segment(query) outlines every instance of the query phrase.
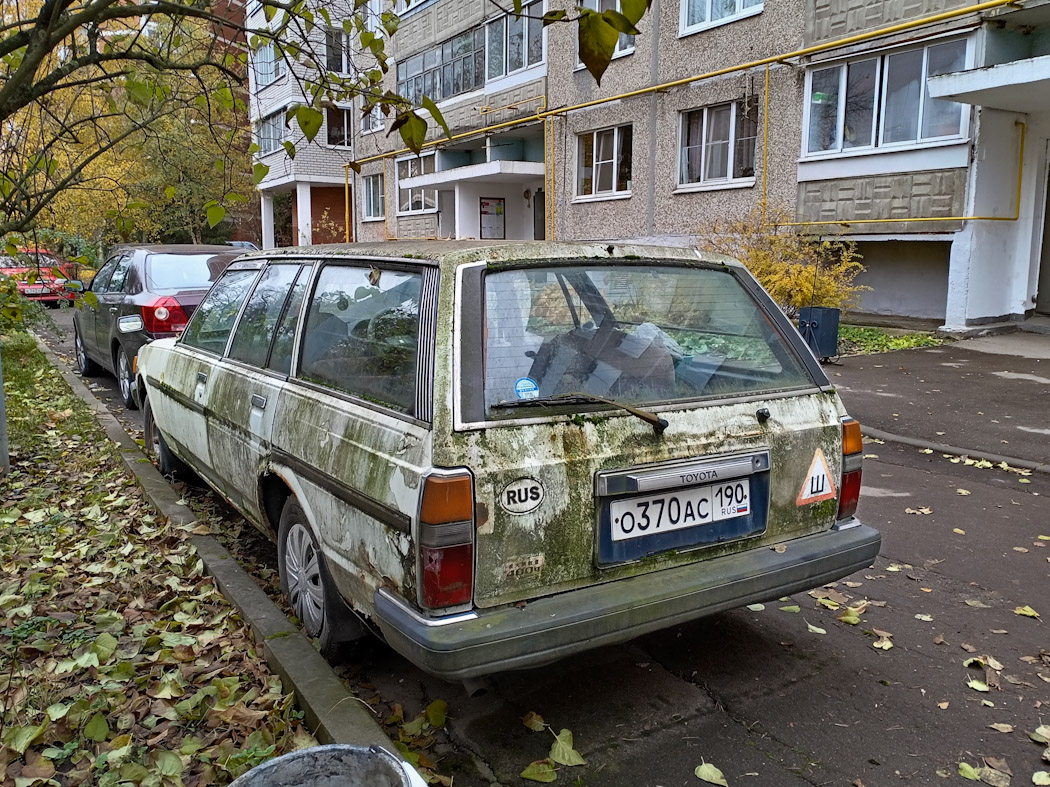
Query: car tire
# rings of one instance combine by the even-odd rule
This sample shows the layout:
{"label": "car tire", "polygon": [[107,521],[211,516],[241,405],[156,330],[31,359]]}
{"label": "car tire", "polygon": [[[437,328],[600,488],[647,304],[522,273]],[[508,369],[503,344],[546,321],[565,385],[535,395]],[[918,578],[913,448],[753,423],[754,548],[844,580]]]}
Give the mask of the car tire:
{"label": "car tire", "polygon": [[325,560],[304,511],[296,498],[290,495],[283,508],[278,531],[278,565],[282,591],[307,637],[317,641],[321,654],[330,661],[337,659],[344,643],[358,638],[364,634],[364,626],[348,608],[330,580]]}
{"label": "car tire", "polygon": [[100,374],[102,370],[100,366],[94,361],[88,357],[78,328],[74,325],[74,340],[75,358],[77,370],[82,377],[91,377]]}
{"label": "car tire", "polygon": [[134,397],[135,382],[132,370],[132,362],[123,347],[117,346],[114,367],[119,388],[121,401],[127,410],[138,410],[138,404]]}
{"label": "car tire", "polygon": [[194,475],[193,471],[181,460],[172,453],[154,419],[148,396],[143,404],[144,440],[147,454],[156,457],[159,470],[164,475],[186,480],[191,479]]}

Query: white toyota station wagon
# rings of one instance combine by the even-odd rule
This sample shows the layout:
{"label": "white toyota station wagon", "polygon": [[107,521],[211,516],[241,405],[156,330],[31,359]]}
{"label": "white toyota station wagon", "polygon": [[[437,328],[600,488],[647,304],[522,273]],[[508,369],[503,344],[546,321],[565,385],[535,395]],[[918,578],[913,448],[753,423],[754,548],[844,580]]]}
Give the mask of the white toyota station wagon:
{"label": "white toyota station wagon", "polygon": [[140,350],[137,373],[147,438],[164,472],[191,469],[277,543],[282,585],[302,626],[327,654],[376,625],[389,645],[428,672],[454,680],[536,665],[735,607],[817,587],[870,565],[880,550],[881,535],[855,518],[861,483],[862,435],[808,347],[753,277],[737,261],[684,249],[610,244],[419,242],[294,248],[253,253],[232,264],[204,298],[180,338],[156,340]]}

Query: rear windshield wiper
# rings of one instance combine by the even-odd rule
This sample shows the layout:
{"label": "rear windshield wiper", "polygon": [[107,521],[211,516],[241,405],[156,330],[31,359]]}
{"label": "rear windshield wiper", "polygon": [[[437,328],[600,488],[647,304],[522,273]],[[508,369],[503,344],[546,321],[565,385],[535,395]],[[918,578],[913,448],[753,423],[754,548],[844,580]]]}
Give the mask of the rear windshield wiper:
{"label": "rear windshield wiper", "polygon": [[510,408],[538,406],[543,407],[563,404],[582,403],[603,403],[621,409],[639,418],[652,426],[656,435],[661,435],[669,425],[666,420],[647,410],[604,397],[582,392],[572,392],[553,396],[513,400],[506,400],[496,403],[495,407]]}

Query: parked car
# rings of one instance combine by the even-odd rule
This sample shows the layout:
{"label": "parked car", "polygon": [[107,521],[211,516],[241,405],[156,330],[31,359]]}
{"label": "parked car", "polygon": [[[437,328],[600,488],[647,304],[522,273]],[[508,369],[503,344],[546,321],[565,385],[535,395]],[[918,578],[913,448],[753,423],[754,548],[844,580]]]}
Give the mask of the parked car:
{"label": "parked car", "polygon": [[188,245],[119,246],[99,269],[87,289],[91,294],[74,314],[74,338],[77,366],[82,375],[91,376],[105,371],[116,375],[124,405],[131,410],[138,406],[134,396],[134,372],[137,355],[143,345],[155,339],[174,336],[185,327],[190,316],[214,281],[241,252],[226,246]]}
{"label": "parked car", "polygon": [[16,279],[18,288],[21,294],[29,299],[49,305],[57,305],[62,302],[72,302],[82,285],[75,281],[69,265],[48,250],[21,248],[13,255],[0,255],[0,274]]}
{"label": "parked car", "polygon": [[317,247],[259,252],[233,263],[204,299],[180,338],[157,340],[140,350],[137,383],[144,405],[146,441],[165,472],[191,468],[277,543],[281,583],[304,630],[330,655],[371,620],[391,646],[423,669],[450,680],[536,665],[724,610],[817,587],[872,564],[882,537],[853,516],[861,493],[861,432],[801,337],[744,267],[728,258],[671,248],[598,244],[432,242]]}

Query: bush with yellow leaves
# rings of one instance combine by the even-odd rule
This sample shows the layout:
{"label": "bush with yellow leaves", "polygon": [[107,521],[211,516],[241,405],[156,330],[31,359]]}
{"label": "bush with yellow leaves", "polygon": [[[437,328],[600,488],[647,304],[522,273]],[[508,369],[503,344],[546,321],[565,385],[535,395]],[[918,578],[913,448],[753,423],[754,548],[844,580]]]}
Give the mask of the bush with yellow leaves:
{"label": "bush with yellow leaves", "polygon": [[855,242],[839,238],[815,237],[800,234],[796,227],[784,226],[793,220],[785,209],[768,210],[764,225],[760,210],[756,209],[746,218],[727,221],[713,221],[698,229],[698,247],[702,250],[729,255],[742,261],[790,318],[796,317],[801,307],[818,306],[846,309],[856,305],[860,292],[871,288],[854,283],[855,277],[864,270]]}

